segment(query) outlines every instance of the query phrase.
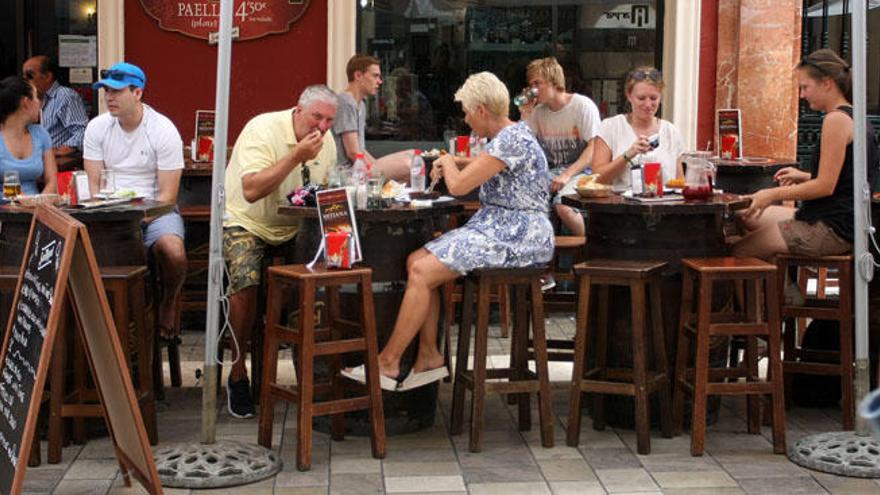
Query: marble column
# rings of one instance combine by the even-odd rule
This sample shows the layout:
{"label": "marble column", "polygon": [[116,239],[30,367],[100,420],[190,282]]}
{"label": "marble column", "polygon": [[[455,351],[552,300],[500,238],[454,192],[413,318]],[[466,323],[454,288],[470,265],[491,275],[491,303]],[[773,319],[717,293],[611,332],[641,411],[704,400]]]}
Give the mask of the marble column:
{"label": "marble column", "polygon": [[793,69],[800,57],[801,0],[719,0],[718,15],[718,47],[716,77],[716,108],[740,108],[742,113],[742,127],[743,151],[746,156],[762,156],[792,159],[796,157],[798,105],[798,86]]}

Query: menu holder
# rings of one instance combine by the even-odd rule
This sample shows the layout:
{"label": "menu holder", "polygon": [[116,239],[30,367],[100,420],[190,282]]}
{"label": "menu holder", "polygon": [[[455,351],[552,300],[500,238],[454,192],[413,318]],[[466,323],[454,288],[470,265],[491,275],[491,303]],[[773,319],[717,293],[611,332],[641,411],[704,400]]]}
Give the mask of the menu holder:
{"label": "menu holder", "polygon": [[64,317],[62,302],[69,298],[91,369],[125,485],[130,487],[132,475],[151,493],[163,493],[125,359],[110,310],[86,227],[55,207],[42,205],[35,210],[25,249],[16,290],[0,355],[0,490],[0,494],[21,493],[30,450],[34,440],[41,399],[56,338],[59,320]]}
{"label": "menu holder", "polygon": [[348,233],[350,238],[348,243],[350,247],[349,262],[353,264],[362,260],[361,244],[359,238],[354,210],[349,200],[346,189],[342,188],[316,191],[316,199],[318,214],[322,235],[321,243],[315,257],[309,265],[313,266],[323,252],[326,260],[328,254],[326,239],[327,235],[333,233]]}
{"label": "menu holder", "polygon": [[191,150],[192,155],[191,158],[193,162],[213,162],[214,145],[213,141],[214,137],[215,116],[215,112],[211,110],[196,110],[194,139]]}
{"label": "menu holder", "polygon": [[743,156],[742,149],[741,116],[741,111],[738,109],[719,109],[717,112],[717,142],[720,143],[719,151],[719,155],[722,159],[731,160],[735,160]]}

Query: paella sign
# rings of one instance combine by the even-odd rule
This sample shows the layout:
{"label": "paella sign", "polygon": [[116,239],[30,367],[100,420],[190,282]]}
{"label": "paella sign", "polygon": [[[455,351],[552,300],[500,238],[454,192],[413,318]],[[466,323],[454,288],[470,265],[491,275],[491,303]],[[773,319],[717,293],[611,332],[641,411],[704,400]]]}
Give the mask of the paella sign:
{"label": "paella sign", "polygon": [[[238,40],[247,40],[259,38],[270,34],[285,33],[290,29],[290,25],[299,19],[305,12],[311,0],[235,0],[233,18],[234,31]],[[191,37],[207,40],[216,35],[219,28],[220,0],[140,0],[146,13],[157,20],[160,28],[164,30],[178,32]]]}

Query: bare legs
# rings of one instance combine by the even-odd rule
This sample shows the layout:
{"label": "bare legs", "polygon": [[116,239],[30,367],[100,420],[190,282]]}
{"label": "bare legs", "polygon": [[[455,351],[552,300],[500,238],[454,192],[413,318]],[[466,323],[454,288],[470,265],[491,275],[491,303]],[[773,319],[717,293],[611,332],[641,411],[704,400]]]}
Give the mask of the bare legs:
{"label": "bare legs", "polygon": [[585,236],[585,226],[583,217],[581,213],[567,206],[558,203],[555,207],[556,212],[562,223],[564,225],[569,229],[574,236]]}
{"label": "bare legs", "polygon": [[240,356],[233,364],[230,371],[230,381],[237,381],[247,378],[247,372],[244,355],[248,350],[246,346],[250,339],[256,313],[258,286],[249,286],[229,296],[229,322],[235,335],[236,340],[239,344]]}
{"label": "bare legs", "polygon": [[[176,317],[176,309],[187,268],[187,259],[183,239],[172,234],[162,236],[152,245],[152,251],[158,263],[162,287],[161,296],[158,309],[159,327],[162,332],[162,337],[175,337],[178,332]],[[169,331],[172,335],[166,335]]]}
{"label": "bare legs", "polygon": [[445,283],[458,277],[458,273],[444,266],[432,253],[421,247],[409,256],[407,261],[408,273],[408,280],[403,300],[393,332],[385,347],[378,356],[380,370],[385,376],[395,377],[399,376],[399,365],[402,354],[413,339],[419,334],[418,354],[413,367],[414,371],[419,372],[440,367],[445,363],[437,345],[437,329],[440,305],[439,287]]}
{"label": "bare legs", "polygon": [[381,157],[377,157],[374,166],[388,179],[392,179],[396,181],[408,183],[410,178],[410,170],[413,154],[413,150],[406,150],[388,154]]}
{"label": "bare legs", "polygon": [[748,233],[731,247],[734,256],[749,256],[764,259],[770,259],[776,254],[788,252],[788,247],[780,231],[778,224],[781,221],[793,218],[795,211],[793,207],[777,206],[768,206],[759,218],[737,217]]}

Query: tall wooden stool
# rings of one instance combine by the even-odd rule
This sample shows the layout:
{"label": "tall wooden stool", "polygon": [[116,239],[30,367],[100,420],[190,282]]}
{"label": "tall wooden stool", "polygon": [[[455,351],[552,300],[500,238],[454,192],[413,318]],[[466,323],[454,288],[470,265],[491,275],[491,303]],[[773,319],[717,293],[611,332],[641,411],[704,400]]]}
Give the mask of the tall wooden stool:
{"label": "tall wooden stool", "polygon": [[[824,269],[836,270],[839,282],[839,295],[838,299],[822,298],[820,294],[815,298],[807,298],[802,306],[786,304],[783,294],[780,297],[781,316],[785,323],[783,343],[783,372],[785,376],[786,396],[790,396],[791,384],[794,374],[831,375],[841,377],[841,395],[842,425],[844,430],[852,430],[854,426],[854,385],[853,288],[853,267],[854,259],[852,255],[812,257],[785,254],[776,256],[778,271],[777,283],[783,288],[790,267],[808,267],[817,267],[820,274]],[[797,324],[801,318],[838,321],[839,325],[839,351],[815,351],[803,349],[800,345],[802,331]]]}
{"label": "tall wooden stool", "polygon": [[[466,277],[456,360],[450,430],[451,434],[461,434],[463,427],[465,388],[472,390],[470,445],[470,450],[478,453],[481,449],[483,408],[486,393],[495,391],[504,394],[517,394],[519,401],[519,428],[526,431],[531,427],[529,393],[538,393],[542,446],[553,447],[553,428],[544,323],[543,299],[540,279],[547,267],[528,267],[530,268],[474,270]],[[490,289],[500,284],[511,287],[514,298],[514,323],[511,336],[512,367],[486,370]],[[475,291],[477,306],[477,319],[473,370],[468,370],[468,360]],[[528,369],[528,355],[529,313],[531,313],[531,322],[536,358],[536,374]],[[506,382],[486,381],[497,378],[507,378]]]}
{"label": "tall wooden stool", "polygon": [[[661,297],[661,274],[667,263],[658,261],[591,260],[574,266],[574,271],[579,279],[579,295],[573,371],[571,385],[570,408],[568,420],[567,442],[568,446],[578,446],[581,421],[581,399],[584,393],[595,393],[594,428],[604,430],[604,394],[634,396],[638,454],[650,454],[650,428],[649,395],[658,392],[661,406],[661,424],[664,437],[672,437],[669,372],[665,346]],[[633,366],[629,369],[610,368],[606,366],[609,294],[610,286],[629,286],[631,297]],[[594,285],[599,286],[599,317],[596,340],[596,367],[585,371],[591,309],[591,292]],[[650,339],[645,329],[646,295],[649,286],[653,329]],[[653,340],[654,370],[648,371],[649,340]]]}
{"label": "tall wooden stool", "polygon": [[[554,278],[557,282],[575,282],[575,275],[572,268],[561,268],[561,258],[572,259],[572,266],[583,261],[586,236],[562,236],[556,235],[554,253],[550,266]],[[567,312],[575,313],[577,305],[577,296],[573,292],[567,293],[551,290],[544,294],[546,313]],[[569,349],[574,348],[570,344]]]}
{"label": "tall wooden stool", "polygon": [[[691,455],[698,456],[703,454],[706,429],[707,399],[709,395],[746,395],[748,402],[748,432],[760,434],[760,395],[771,395],[772,406],[773,452],[785,453],[785,422],[781,354],[781,337],[775,265],[753,258],[718,257],[714,258],[682,258],[683,278],[676,365],[673,411],[676,433],[680,432],[684,417],[684,396],[686,391],[694,395],[691,428]],[[736,367],[709,368],[710,339],[714,336],[745,336],[747,340],[745,365]],[[712,305],[714,285],[717,280],[745,285],[745,311],[736,313],[712,313]],[[769,359],[767,379],[762,381],[758,375],[757,336],[768,339]],[[695,340],[696,352],[694,368],[688,366],[691,339]],[[694,281],[698,284],[697,310],[693,310]],[[745,377],[745,381],[722,381]]]}
{"label": "tall wooden stool", "polygon": [[[344,436],[344,412],[368,409],[372,428],[372,453],[375,458],[383,458],[385,454],[385,433],[382,397],[379,379],[377,339],[375,327],[372,291],[372,270],[368,268],[356,268],[349,270],[330,270],[318,267],[310,269],[304,265],[285,265],[268,268],[268,281],[267,321],[265,331],[263,357],[264,361],[260,399],[260,420],[258,440],[261,445],[271,448],[275,401],[281,399],[295,403],[297,411],[297,466],[299,470],[309,470],[311,465],[312,420],[314,416],[332,415],[332,438],[341,441]],[[364,351],[367,380],[367,395],[348,398],[344,396],[343,383],[339,376],[341,354]],[[296,385],[291,388],[276,384],[278,351],[282,343],[295,344],[298,358]],[[357,323],[341,319],[340,313],[339,285],[357,284],[361,302],[361,321]],[[295,287],[299,295],[299,328],[284,326],[282,318],[282,293],[289,287]],[[324,286],[327,299],[327,326],[321,328],[315,324],[314,309],[317,289]],[[314,359],[320,356],[332,356],[330,383],[315,383],[314,370]],[[315,401],[315,396],[332,393],[333,399],[319,402]],[[347,336],[359,330],[360,336],[352,338]]]}

